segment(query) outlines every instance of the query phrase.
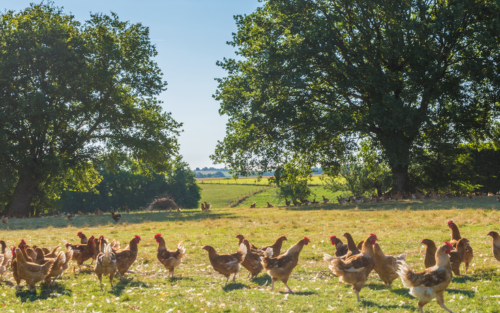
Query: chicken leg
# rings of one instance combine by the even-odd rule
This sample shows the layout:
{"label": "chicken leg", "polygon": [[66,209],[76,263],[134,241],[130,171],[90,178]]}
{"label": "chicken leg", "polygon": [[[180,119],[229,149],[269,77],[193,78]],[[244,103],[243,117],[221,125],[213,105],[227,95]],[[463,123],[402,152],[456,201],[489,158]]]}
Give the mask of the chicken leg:
{"label": "chicken leg", "polygon": [[228,275],[227,278],[225,285],[227,285],[230,278],[230,275]]}
{"label": "chicken leg", "polygon": [[354,290],[357,297],[357,302],[360,302],[359,292],[360,291]]}
{"label": "chicken leg", "polygon": [[294,293],[293,292],[289,286],[288,286],[286,282],[283,281],[283,282],[288,289],[290,293]]}
{"label": "chicken leg", "polygon": [[233,277],[233,282],[235,282],[237,272],[236,272]]}
{"label": "chicken leg", "polygon": [[447,308],[444,302],[444,297],[443,293],[440,293],[440,294],[436,296],[436,300],[439,305],[448,312],[450,313],[454,313],[452,311]]}

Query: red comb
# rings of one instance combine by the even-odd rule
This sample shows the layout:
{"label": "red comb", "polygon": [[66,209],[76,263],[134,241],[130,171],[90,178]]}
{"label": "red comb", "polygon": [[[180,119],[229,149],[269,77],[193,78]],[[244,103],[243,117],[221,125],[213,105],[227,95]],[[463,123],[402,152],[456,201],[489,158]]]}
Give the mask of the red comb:
{"label": "red comb", "polygon": [[21,241],[23,244],[27,244],[26,243],[24,239],[21,239]]}
{"label": "red comb", "polygon": [[377,238],[378,237],[374,234],[372,233],[369,235],[375,237],[376,240]]}
{"label": "red comb", "polygon": [[12,252],[16,252],[14,251],[18,248],[14,246],[12,249]]}
{"label": "red comb", "polygon": [[140,240],[141,239],[140,236],[136,235],[133,237],[136,238]]}
{"label": "red comb", "polygon": [[448,225],[454,222],[451,220],[450,219],[447,223]]}
{"label": "red comb", "polygon": [[84,233],[81,232],[81,231],[77,233],[78,236]]}
{"label": "red comb", "polygon": [[336,235],[332,235],[330,238],[331,241],[333,238],[336,238]]}
{"label": "red comb", "polygon": [[[161,234],[157,234],[153,237],[156,239],[159,237],[161,237]],[[136,235],[136,237],[137,237],[137,236]],[[140,238],[139,237],[139,239],[140,239]]]}
{"label": "red comb", "polygon": [[101,239],[104,239],[104,236],[102,235],[101,234],[99,238]]}
{"label": "red comb", "polygon": [[445,244],[449,246],[449,247],[453,247],[452,244],[446,241],[445,240]]}
{"label": "red comb", "polygon": [[309,241],[311,240],[307,237],[304,237],[304,240],[305,238],[308,242]]}

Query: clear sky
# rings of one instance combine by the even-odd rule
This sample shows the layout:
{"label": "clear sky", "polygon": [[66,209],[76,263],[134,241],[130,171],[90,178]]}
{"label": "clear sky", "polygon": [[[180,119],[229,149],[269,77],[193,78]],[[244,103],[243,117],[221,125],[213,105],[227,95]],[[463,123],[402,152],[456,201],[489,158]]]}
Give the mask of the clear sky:
{"label": "clear sky", "polygon": [[[179,139],[181,147],[180,152],[193,170],[196,167],[213,166],[209,156],[214,151],[217,140],[224,139],[227,117],[218,115],[219,104],[212,97],[217,85],[213,78],[226,76],[225,72],[214,64],[224,57],[234,57],[234,48],[225,44],[236,30],[233,15],[252,13],[259,5],[258,0],[144,0],[140,1],[122,0],[55,0],[54,4],[59,7],[64,7],[64,12],[73,14],[76,19],[83,22],[89,18],[90,13],[108,13],[112,11],[118,14],[121,20],[127,20],[133,23],[141,23],[150,28],[150,36],[158,51],[157,61],[164,74],[164,78],[168,83],[168,89],[159,98],[164,101],[164,110],[171,112],[175,120],[184,123],[183,130]],[[19,11],[27,7],[31,2],[40,3],[40,1],[28,0],[0,0],[0,9]]]}

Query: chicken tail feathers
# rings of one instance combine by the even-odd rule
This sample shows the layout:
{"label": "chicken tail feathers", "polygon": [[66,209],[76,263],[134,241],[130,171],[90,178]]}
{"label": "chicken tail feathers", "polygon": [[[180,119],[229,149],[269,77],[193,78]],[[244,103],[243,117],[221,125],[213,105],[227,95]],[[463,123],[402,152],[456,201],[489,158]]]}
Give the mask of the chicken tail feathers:
{"label": "chicken tail feathers", "polygon": [[71,248],[67,249],[67,250],[65,254],[65,264],[68,264],[72,258],[73,256],[73,250],[74,249]]}
{"label": "chicken tail feathers", "polygon": [[[45,276],[47,276],[50,272],[55,262],[54,260],[51,260],[42,265],[42,271]],[[60,259],[61,256],[59,254],[56,260],[56,261]]]}
{"label": "chicken tail feathers", "polygon": [[111,262],[111,256],[112,250],[111,245],[107,244],[106,246],[105,244],[104,250],[103,263],[108,264]]}
{"label": "chicken tail feathers", "polygon": [[412,279],[414,275],[413,271],[411,270],[405,261],[398,261],[397,264],[398,264],[398,268],[397,273],[400,277],[403,283],[403,284],[406,288],[410,288],[413,287]]}
{"label": "chicken tail feathers", "polygon": [[181,244],[183,243],[181,242],[178,243],[177,251],[179,252],[177,256],[177,259],[182,259],[184,256],[186,250]]}
{"label": "chicken tail feathers", "polygon": [[397,257],[396,258],[397,261],[406,261],[406,254],[402,254]]}
{"label": "chicken tail feathers", "polygon": [[270,248],[267,248],[264,252],[264,256],[270,258],[274,257],[273,256],[273,249],[269,247]]}
{"label": "chicken tail feathers", "polygon": [[323,255],[323,259],[329,263],[330,263],[336,258],[326,253],[323,253],[324,257]]}
{"label": "chicken tail feathers", "polygon": [[241,255],[241,257],[238,263],[242,263],[245,259],[247,252],[247,248],[245,244],[243,243],[241,243],[238,249],[237,253]]}

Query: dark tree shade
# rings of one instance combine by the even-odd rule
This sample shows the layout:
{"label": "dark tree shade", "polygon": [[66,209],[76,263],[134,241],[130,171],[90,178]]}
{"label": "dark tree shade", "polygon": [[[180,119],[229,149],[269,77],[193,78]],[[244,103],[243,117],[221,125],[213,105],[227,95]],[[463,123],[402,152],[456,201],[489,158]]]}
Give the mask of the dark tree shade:
{"label": "dark tree shade", "polygon": [[161,71],[153,59],[157,53],[150,41],[148,28],[140,24],[122,23],[114,13],[110,16],[95,14],[82,26],[73,17],[50,5],[33,5],[18,13],[10,11],[0,14],[0,131],[0,166],[9,168],[18,178],[8,202],[7,211],[28,216],[34,199],[43,189],[40,185],[72,174],[72,170],[95,163],[96,159],[107,156],[118,157],[128,156],[159,173],[171,169],[172,157],[178,153],[177,136],[181,125],[172,119],[169,113],[164,113],[156,96],[167,88]]}
{"label": "dark tree shade", "polygon": [[485,138],[489,126],[499,115],[498,21],[499,11],[497,2],[475,0],[445,1],[403,0],[399,1],[309,0],[268,0],[251,15],[235,17],[238,30],[229,44],[235,46],[241,60],[225,59],[217,64],[227,71],[228,76],[218,80],[219,86],[214,97],[221,102],[220,113],[229,115],[226,138],[218,144],[212,159],[244,175],[254,171],[275,170],[278,175],[286,175],[287,168],[309,169],[320,163],[325,171],[335,172],[346,155],[356,148],[360,138],[370,138],[379,148],[392,171],[393,180],[399,190],[411,189],[408,173],[412,155],[417,143],[429,143],[429,138],[437,128],[444,129],[453,141],[466,140],[478,134]]}

